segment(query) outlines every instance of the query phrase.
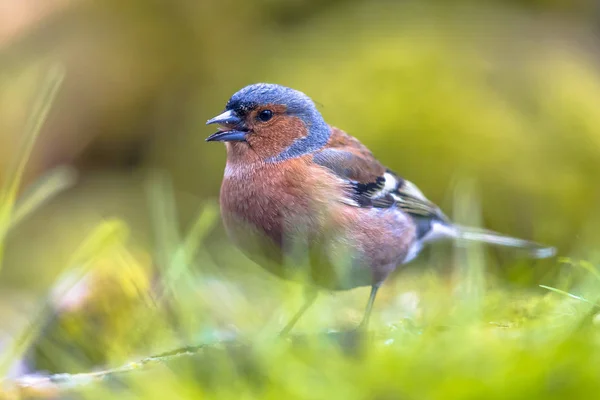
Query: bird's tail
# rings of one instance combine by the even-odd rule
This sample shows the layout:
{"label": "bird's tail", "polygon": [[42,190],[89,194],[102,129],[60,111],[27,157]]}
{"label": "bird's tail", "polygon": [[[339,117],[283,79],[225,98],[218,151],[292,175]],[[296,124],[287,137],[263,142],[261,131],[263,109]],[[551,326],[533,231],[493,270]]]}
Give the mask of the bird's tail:
{"label": "bird's tail", "polygon": [[535,258],[546,258],[554,256],[557,250],[553,247],[546,246],[534,242],[508,236],[504,235],[488,230],[477,228],[461,226],[455,226],[455,237],[463,240],[481,242],[495,245],[522,249],[527,252],[530,257]]}

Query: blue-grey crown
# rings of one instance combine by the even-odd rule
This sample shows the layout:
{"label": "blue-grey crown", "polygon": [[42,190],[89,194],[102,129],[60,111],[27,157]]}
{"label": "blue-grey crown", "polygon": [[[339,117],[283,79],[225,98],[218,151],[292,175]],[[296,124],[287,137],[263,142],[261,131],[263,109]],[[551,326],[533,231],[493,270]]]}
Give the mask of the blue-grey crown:
{"label": "blue-grey crown", "polygon": [[253,108],[257,106],[271,104],[277,104],[286,105],[290,112],[305,112],[316,108],[313,102],[308,96],[301,92],[290,88],[274,84],[259,83],[247,86],[235,93],[227,103],[227,109],[234,109],[236,110]]}
{"label": "blue-grey crown", "polygon": [[287,114],[300,118],[306,125],[309,132],[307,137],[298,140],[278,156],[270,161],[278,161],[299,156],[321,148],[327,143],[331,130],[317,109],[313,101],[305,94],[297,90],[275,84],[259,83],[247,86],[235,93],[227,103],[226,109],[243,114],[256,107],[272,104],[285,106]]}

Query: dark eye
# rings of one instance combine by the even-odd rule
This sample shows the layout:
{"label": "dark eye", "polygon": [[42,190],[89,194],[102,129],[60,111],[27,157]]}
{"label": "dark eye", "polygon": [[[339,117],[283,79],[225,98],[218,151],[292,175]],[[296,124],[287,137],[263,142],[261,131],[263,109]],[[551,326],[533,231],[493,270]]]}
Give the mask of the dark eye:
{"label": "dark eye", "polygon": [[273,112],[270,110],[262,110],[258,115],[258,119],[263,122],[266,122],[270,120],[273,116]]}

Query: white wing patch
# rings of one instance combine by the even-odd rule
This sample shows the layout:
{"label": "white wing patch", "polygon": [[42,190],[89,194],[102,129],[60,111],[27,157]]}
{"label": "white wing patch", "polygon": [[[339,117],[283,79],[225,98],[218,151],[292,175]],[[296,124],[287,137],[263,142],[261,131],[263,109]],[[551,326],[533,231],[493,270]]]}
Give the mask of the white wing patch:
{"label": "white wing patch", "polygon": [[383,174],[384,182],[383,186],[370,197],[374,198],[374,199],[378,198],[383,197],[397,190],[399,183],[398,179],[392,174],[388,172]]}
{"label": "white wing patch", "polygon": [[384,186],[382,190],[383,192],[388,193],[397,189],[399,183],[395,176],[387,172],[384,175],[385,182]]}

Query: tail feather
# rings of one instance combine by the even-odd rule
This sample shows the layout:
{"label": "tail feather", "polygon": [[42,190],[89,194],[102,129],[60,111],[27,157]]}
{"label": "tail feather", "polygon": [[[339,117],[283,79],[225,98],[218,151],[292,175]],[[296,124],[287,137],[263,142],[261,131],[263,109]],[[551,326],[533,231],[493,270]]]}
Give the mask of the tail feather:
{"label": "tail feather", "polygon": [[471,241],[482,242],[494,245],[517,248],[527,251],[532,258],[548,258],[554,256],[556,253],[556,249],[552,247],[526,240],[503,235],[495,232],[483,229],[461,226],[456,226],[456,233],[455,237],[461,239]]}

